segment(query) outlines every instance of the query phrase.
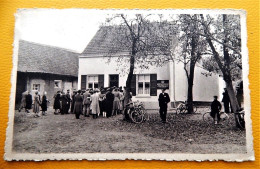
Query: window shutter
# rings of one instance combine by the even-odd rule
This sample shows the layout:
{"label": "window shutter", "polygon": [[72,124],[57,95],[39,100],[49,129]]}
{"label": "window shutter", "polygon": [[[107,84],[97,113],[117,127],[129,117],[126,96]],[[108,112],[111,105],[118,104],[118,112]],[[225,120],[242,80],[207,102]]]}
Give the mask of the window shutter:
{"label": "window shutter", "polygon": [[98,75],[98,87],[100,88],[104,88],[104,75]]}
{"label": "window shutter", "polygon": [[81,75],[81,90],[86,90],[86,85],[87,75]]}
{"label": "window shutter", "polygon": [[133,74],[133,76],[131,82],[131,91],[133,96],[136,96],[136,74]]}
{"label": "window shutter", "polygon": [[157,74],[150,74],[150,95],[153,96],[157,96]]}

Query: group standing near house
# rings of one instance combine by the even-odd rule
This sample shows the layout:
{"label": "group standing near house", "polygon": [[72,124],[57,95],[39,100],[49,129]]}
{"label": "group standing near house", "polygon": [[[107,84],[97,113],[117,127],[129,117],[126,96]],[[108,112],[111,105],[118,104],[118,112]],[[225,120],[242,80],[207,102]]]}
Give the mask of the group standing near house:
{"label": "group standing near house", "polygon": [[[68,89],[66,94],[62,91],[58,91],[54,94],[54,98],[53,109],[55,115],[75,114],[76,119],[80,119],[80,115],[87,117],[93,116],[93,120],[101,116],[109,118],[109,117],[118,115],[119,114],[123,114],[124,121],[126,116],[125,113],[126,105],[130,102],[132,102],[132,96],[130,92],[130,98],[127,104],[125,100],[126,89],[121,87],[114,87],[108,88],[100,88],[81,90],[74,90],[71,95]],[[33,98],[29,91],[22,92],[21,104],[19,108],[19,112],[23,109],[25,109],[25,112],[29,113],[31,108],[35,114],[34,117],[40,117],[40,111],[42,111],[42,116],[46,115],[47,110],[49,101],[47,97],[47,93],[46,91],[41,95],[37,90]],[[161,119],[163,123],[166,123],[167,115],[168,104],[170,100],[169,94],[164,91],[167,89],[162,89],[162,91],[159,95],[158,99],[159,105],[159,114]],[[214,100],[211,104],[211,114],[214,119],[216,124],[220,121],[220,112],[222,108],[221,104],[218,100],[218,96],[214,96]],[[223,96],[222,100],[225,113],[233,112],[230,105],[230,100],[226,88],[224,88]],[[237,96],[241,95],[238,91]]]}

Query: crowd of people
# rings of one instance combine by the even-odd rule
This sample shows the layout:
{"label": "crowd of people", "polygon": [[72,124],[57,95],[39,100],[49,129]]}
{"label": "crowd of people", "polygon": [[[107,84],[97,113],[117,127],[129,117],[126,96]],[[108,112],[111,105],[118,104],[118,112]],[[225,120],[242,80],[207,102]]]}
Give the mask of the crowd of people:
{"label": "crowd of people", "polygon": [[[66,93],[62,91],[57,91],[53,98],[54,98],[53,107],[55,115],[62,114],[60,115],[69,114],[75,114],[77,120],[81,116],[79,115],[84,115],[85,117],[89,117],[92,115],[94,119],[95,119],[101,116],[109,118],[109,117],[114,116],[118,114],[122,114],[125,107],[125,101],[124,103],[125,93],[125,88],[119,87],[114,87],[110,88],[107,88],[79,90],[78,91],[74,90],[71,95],[69,89]],[[47,98],[47,94],[45,91],[42,96],[36,90],[34,97],[26,90],[22,95],[21,105],[20,105],[19,110],[20,112],[23,108],[28,114],[32,108],[35,115],[34,117],[40,117],[40,111],[42,111],[42,115],[46,115],[46,112],[48,107],[47,105],[49,101]]]}
{"label": "crowd of people", "polygon": [[23,109],[25,109],[25,112],[30,113],[29,109],[33,109],[34,114],[35,113],[34,117],[40,117],[40,108],[42,112],[42,115],[46,115],[46,113],[48,105],[47,105],[49,101],[47,98],[47,92],[44,92],[41,98],[38,91],[35,92],[34,98],[32,98],[32,96],[29,91],[26,91],[22,93],[22,97],[21,104],[18,110],[19,112]]}
{"label": "crowd of people", "polygon": [[[107,117],[115,116],[118,114],[123,114],[125,119],[125,109],[127,104],[125,100],[126,89],[116,87],[108,88],[78,90],[77,92],[75,89],[71,95],[68,89],[66,94],[62,91],[58,91],[54,96],[54,102],[53,107],[55,115],[61,114],[62,115],[71,113],[76,115],[76,119],[79,119],[80,115],[84,115],[86,117],[90,117],[91,114],[95,120],[97,118],[100,116]],[[31,113],[29,111],[31,108],[35,114],[34,117],[40,117],[40,111],[42,111],[42,115],[46,115],[49,100],[47,98],[47,94],[45,91],[42,96],[36,90],[34,97],[26,90],[22,95],[21,106],[20,104],[19,111],[23,110],[24,108],[27,113]],[[161,92],[158,99],[160,108],[159,113],[163,123],[166,123],[167,106],[170,101],[169,94],[165,93],[165,89],[162,89],[162,94]],[[211,104],[211,115],[214,119],[216,124],[218,124],[220,120],[220,112],[222,108],[221,104],[218,100],[218,96],[214,96],[214,100]],[[224,106],[224,112],[227,113],[233,112],[230,103],[230,99],[226,88],[224,88],[223,97],[222,101]],[[130,92],[130,99],[127,101],[130,102],[132,96]]]}

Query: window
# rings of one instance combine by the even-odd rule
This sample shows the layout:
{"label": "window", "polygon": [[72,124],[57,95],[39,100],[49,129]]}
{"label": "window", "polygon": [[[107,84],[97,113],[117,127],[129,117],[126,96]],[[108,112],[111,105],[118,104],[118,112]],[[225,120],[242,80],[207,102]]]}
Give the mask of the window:
{"label": "window", "polygon": [[59,80],[55,80],[54,83],[54,88],[61,88],[61,82],[63,81]]}
{"label": "window", "polygon": [[88,88],[93,88],[91,89],[98,88],[98,76],[88,76]]}
{"label": "window", "polygon": [[40,89],[40,84],[33,84],[33,89],[31,90],[35,90],[39,91]]}
{"label": "window", "polygon": [[150,76],[149,74],[147,75],[138,75],[137,82],[137,87],[138,95],[150,95]]}

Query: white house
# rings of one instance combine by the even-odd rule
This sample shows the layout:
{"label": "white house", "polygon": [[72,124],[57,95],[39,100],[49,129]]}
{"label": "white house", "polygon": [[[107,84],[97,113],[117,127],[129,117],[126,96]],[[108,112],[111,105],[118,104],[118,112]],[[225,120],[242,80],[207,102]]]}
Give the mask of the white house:
{"label": "white house", "polygon": [[[80,89],[104,87],[119,86],[125,86],[127,77],[127,73],[122,73],[121,69],[124,68],[125,64],[129,65],[129,63],[117,63],[117,58],[125,55],[128,53],[126,52],[119,53],[112,57],[110,57],[110,61],[108,63],[108,59],[105,55],[110,46],[111,40],[109,36],[105,39],[101,36],[103,27],[102,26],[79,57],[78,87]],[[169,93],[171,100],[171,106],[173,107],[175,102],[187,100],[187,80],[182,63],[178,63],[173,61],[170,61],[161,67],[151,66],[147,69],[141,69],[137,67],[134,71],[134,77],[132,81],[132,86],[133,100],[143,101],[147,108],[154,109],[158,108],[158,97],[162,88],[167,88],[166,92]],[[222,81],[218,74],[213,74],[207,77],[200,73],[207,71],[197,66],[196,65],[194,78],[193,95],[194,101],[199,102],[208,102],[212,101],[214,95],[221,95],[222,86]]]}

